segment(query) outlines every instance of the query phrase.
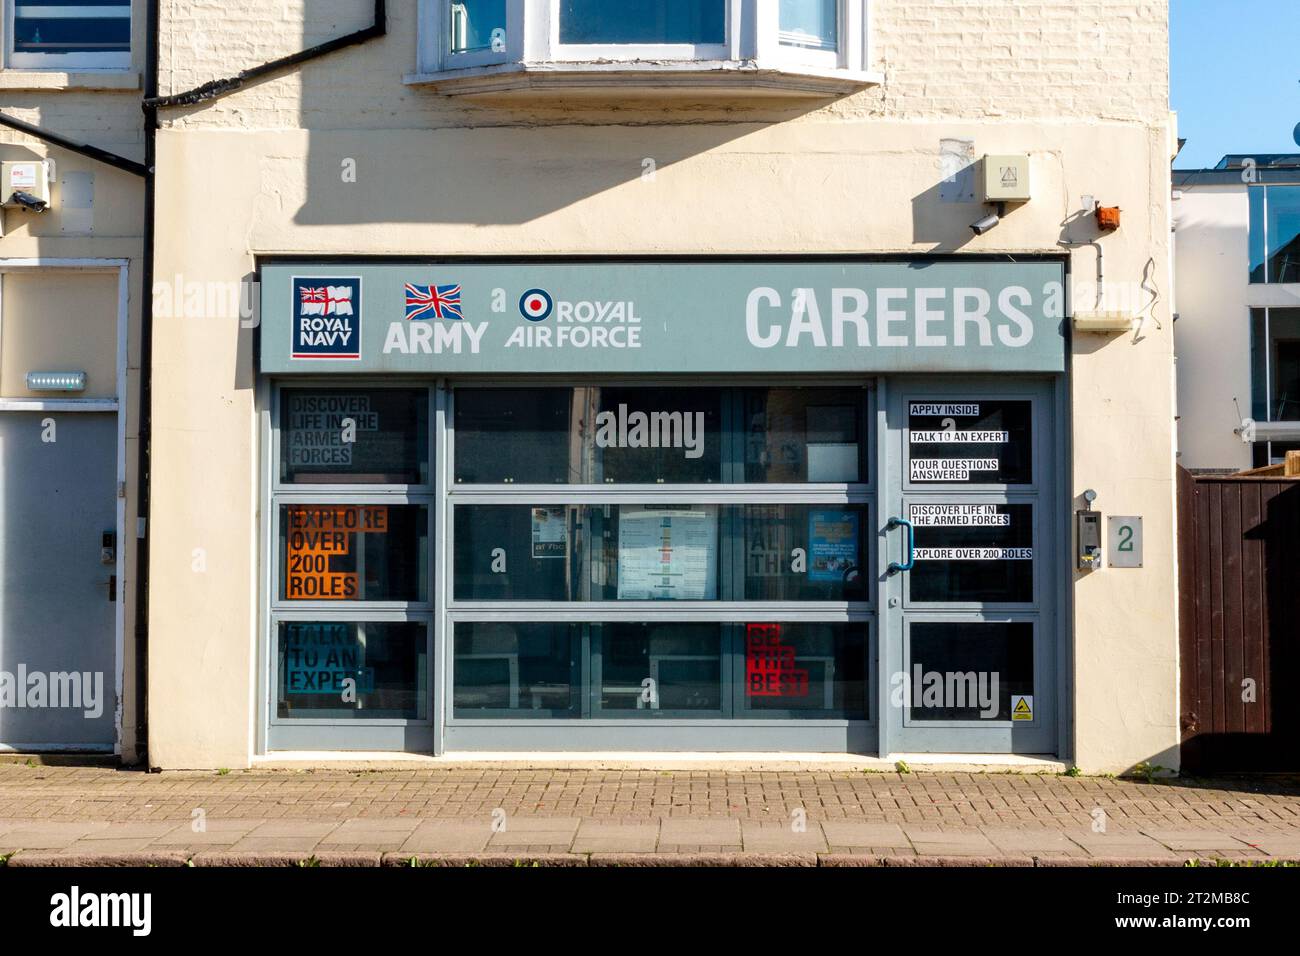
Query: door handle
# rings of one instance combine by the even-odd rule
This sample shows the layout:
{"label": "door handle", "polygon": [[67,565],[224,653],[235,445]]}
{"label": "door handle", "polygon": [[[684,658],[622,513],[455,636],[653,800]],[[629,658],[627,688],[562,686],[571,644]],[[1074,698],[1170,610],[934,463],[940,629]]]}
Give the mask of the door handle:
{"label": "door handle", "polygon": [[108,599],[111,603],[115,603],[116,599],[116,574],[111,574],[106,582]]}
{"label": "door handle", "polygon": [[887,530],[892,530],[897,527],[901,526],[906,530],[905,547],[906,560],[904,563],[894,562],[890,563],[887,570],[890,575],[900,572],[913,570],[914,562],[914,530],[911,521],[898,517],[891,517],[887,524]]}

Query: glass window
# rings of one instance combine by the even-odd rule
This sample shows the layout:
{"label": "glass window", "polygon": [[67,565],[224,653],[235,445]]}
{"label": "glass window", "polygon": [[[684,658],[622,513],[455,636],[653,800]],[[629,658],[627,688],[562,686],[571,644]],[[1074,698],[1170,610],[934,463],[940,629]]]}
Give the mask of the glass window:
{"label": "glass window", "polygon": [[503,52],[505,48],[506,26],[506,0],[457,0],[449,4],[450,23],[449,27],[450,49],[451,53],[463,53],[489,51]]}
{"label": "glass window", "polygon": [[816,50],[833,51],[838,50],[838,0],[780,0],[779,17],[780,42],[784,45]]}
{"label": "glass window", "polygon": [[278,673],[277,716],[281,718],[377,719],[423,719],[427,713],[427,624],[420,622],[281,621],[278,626]]}
{"label": "glass window", "polygon": [[723,44],[726,39],[726,0],[624,0],[615,4],[605,0],[560,0],[560,42],[564,44]]}
{"label": "glass window", "polygon": [[798,505],[751,505],[743,508],[744,566],[744,600],[823,600],[828,601],[865,600],[867,596],[866,555],[865,545],[866,509],[861,507],[837,507]]}
{"label": "glass window", "polygon": [[281,599],[287,601],[426,601],[428,576],[427,507],[422,505],[355,505],[293,504],[280,507]]}
{"label": "glass window", "polygon": [[749,716],[805,717],[867,719],[866,657],[866,625],[837,623],[751,623],[744,626],[744,709]]}
{"label": "glass window", "polygon": [[1027,504],[926,503],[909,505],[909,517],[914,526],[915,566],[906,578],[912,602],[1033,602],[1033,505]]}
{"label": "glass window", "polygon": [[905,702],[911,720],[1011,721],[1013,695],[1030,696],[1029,711],[1033,713],[1033,623],[1027,622],[915,622],[910,625],[910,667],[891,690]]}
{"label": "glass window", "polygon": [[1251,188],[1250,225],[1251,282],[1300,283],[1300,185],[1272,185]]}
{"label": "glass window", "polygon": [[130,0],[15,0],[13,18],[13,52],[19,54],[101,54],[128,53],[130,48]]}
{"label": "glass window", "polygon": [[581,625],[556,623],[480,622],[455,625],[453,676],[453,703],[455,716],[469,718],[490,716],[555,718],[581,716]]}
{"label": "glass window", "polygon": [[1300,421],[1300,309],[1252,309],[1252,408],[1254,417],[1261,421]]}
{"label": "glass window", "polygon": [[598,506],[458,505],[454,514],[455,593],[456,600],[718,600],[720,508],[707,505],[614,505]]}
{"label": "glass window", "polygon": [[428,392],[423,389],[286,388],[280,392],[280,481],[287,484],[353,484],[358,483],[423,485],[428,483]]}
{"label": "glass window", "polygon": [[967,400],[909,401],[909,481],[913,484],[1028,484],[1032,482],[1032,403],[1026,400]]}
{"label": "glass window", "polygon": [[1265,198],[1266,188],[1262,186],[1250,186],[1247,191],[1249,199],[1249,262],[1251,283],[1266,283],[1266,248],[1265,221],[1266,213]]}
{"label": "glass window", "polygon": [[755,388],[744,390],[742,396],[745,457],[744,481],[752,483],[860,483],[865,473],[865,391],[860,389],[798,388]]}
{"label": "glass window", "polygon": [[722,709],[722,680],[721,625],[706,623],[611,623],[599,626],[600,668],[599,710],[606,712],[631,712],[639,717],[671,716],[678,714],[720,713]]}
{"label": "glass window", "polygon": [[455,393],[455,474],[457,483],[605,484],[622,483],[718,483],[722,476],[722,389],[593,387],[537,389],[457,389]]}

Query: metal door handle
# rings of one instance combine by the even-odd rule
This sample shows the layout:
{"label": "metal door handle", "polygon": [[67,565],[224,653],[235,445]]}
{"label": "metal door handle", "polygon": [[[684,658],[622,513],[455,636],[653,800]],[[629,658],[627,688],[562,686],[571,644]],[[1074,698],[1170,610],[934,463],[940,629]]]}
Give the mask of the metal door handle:
{"label": "metal door handle", "polygon": [[116,575],[114,574],[109,576],[107,583],[107,588],[108,600],[115,603],[116,599]]}
{"label": "metal door handle", "polygon": [[891,517],[887,524],[887,530],[891,530],[902,525],[906,530],[905,543],[906,563],[891,562],[888,567],[888,572],[891,576],[894,573],[913,570],[914,562],[914,530],[911,521],[898,517]]}

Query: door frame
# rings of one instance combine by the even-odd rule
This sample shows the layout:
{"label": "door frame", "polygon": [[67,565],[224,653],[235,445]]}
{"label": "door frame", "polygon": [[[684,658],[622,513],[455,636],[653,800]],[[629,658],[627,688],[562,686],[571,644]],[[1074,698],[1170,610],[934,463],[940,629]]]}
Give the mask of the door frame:
{"label": "door frame", "polygon": [[[3,288],[5,274],[62,272],[117,275],[116,379],[113,399],[41,399],[0,397],[0,414],[11,411],[83,413],[112,413],[116,416],[115,515],[116,552],[114,566],[116,585],[114,620],[114,716],[115,738],[112,753],[122,755],[124,708],[125,623],[125,569],[126,479],[127,377],[129,321],[129,258],[96,258],[18,257],[0,259],[0,348],[3,344]],[[36,746],[0,744],[0,753],[37,749],[44,751],[85,751],[87,746],[54,742],[34,742]]]}
{"label": "door frame", "polygon": [[[1072,663],[1068,519],[1062,516],[1072,476],[1065,436],[1069,427],[1065,376],[968,374],[881,375],[877,419],[879,506],[877,569],[879,584],[879,659],[877,697],[882,703],[879,724],[879,754],[918,753],[915,741],[919,736],[972,733],[973,745],[925,747],[925,753],[1031,753],[1026,750],[979,745],[1010,733],[1001,723],[982,731],[968,722],[935,721],[933,727],[905,727],[903,710],[890,706],[892,674],[905,666],[911,623],[940,619],[999,622],[1036,618],[1035,650],[1050,651],[1049,657],[1035,653],[1035,696],[1054,695],[1039,732],[1053,742],[1045,750],[1032,753],[1065,756],[1070,747],[1068,728]],[[907,399],[919,390],[938,398],[1033,399],[1035,412],[1031,428],[1033,481],[1027,486],[974,484],[960,494],[978,501],[1017,503],[1020,491],[1033,494],[1037,510],[1034,533],[1035,563],[1034,601],[1027,605],[962,603],[949,608],[933,604],[909,604],[904,594],[905,579],[888,574],[889,563],[899,557],[903,532],[887,528],[888,519],[916,496],[917,488],[907,481]],[[913,745],[905,744],[910,729]]]}

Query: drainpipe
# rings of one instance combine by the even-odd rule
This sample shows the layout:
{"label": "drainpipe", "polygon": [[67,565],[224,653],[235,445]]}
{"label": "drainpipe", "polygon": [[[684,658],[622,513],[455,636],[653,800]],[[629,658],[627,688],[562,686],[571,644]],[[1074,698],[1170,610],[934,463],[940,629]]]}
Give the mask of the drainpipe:
{"label": "drainpipe", "polygon": [[146,103],[157,93],[159,57],[159,0],[146,0],[146,59],[144,83],[145,102],[143,106],[145,147],[144,182],[145,187],[141,283],[140,364],[139,421],[136,499],[138,516],[135,603],[136,752],[142,763],[147,759],[148,695],[149,534],[152,402],[152,352],[155,221],[157,111]]}

